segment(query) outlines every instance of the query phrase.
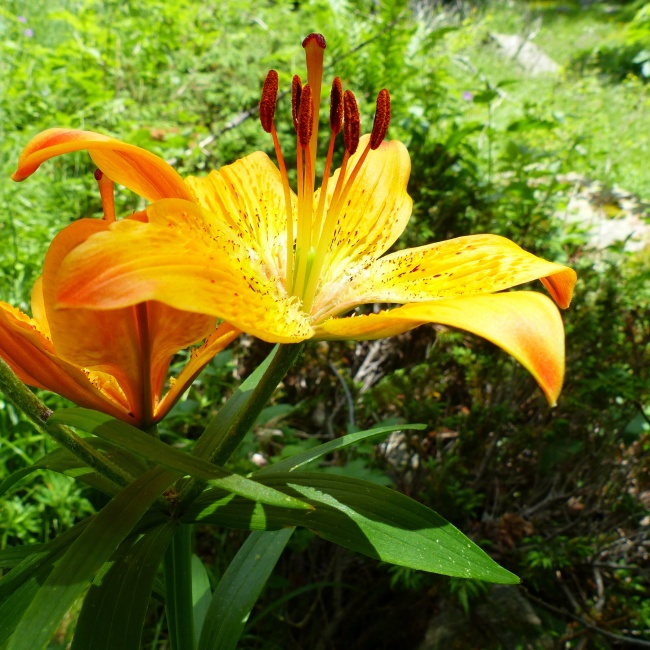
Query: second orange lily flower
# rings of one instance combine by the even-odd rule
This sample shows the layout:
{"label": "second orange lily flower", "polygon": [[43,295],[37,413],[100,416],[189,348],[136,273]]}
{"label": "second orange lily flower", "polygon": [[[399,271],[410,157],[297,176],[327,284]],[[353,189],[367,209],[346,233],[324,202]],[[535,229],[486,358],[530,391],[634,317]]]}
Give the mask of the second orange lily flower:
{"label": "second orange lily flower", "polygon": [[[80,406],[96,409],[140,427],[146,427],[161,420],[209,360],[240,333],[227,323],[215,329],[215,317],[178,310],[156,301],[143,302],[133,306],[109,310],[55,309],[56,293],[62,261],[73,250],[95,234],[108,230],[114,218],[112,211],[112,183],[99,172],[98,177],[105,209],[104,220],[82,219],[68,226],[55,237],[46,255],[43,272],[32,289],[32,318],[6,303],[0,302],[0,355],[24,383],[56,392]],[[172,358],[176,353],[203,339],[205,344],[193,351],[186,366],[165,392],[167,372]],[[147,219],[145,213],[135,213],[129,220]],[[90,275],[85,282],[93,282]]]}

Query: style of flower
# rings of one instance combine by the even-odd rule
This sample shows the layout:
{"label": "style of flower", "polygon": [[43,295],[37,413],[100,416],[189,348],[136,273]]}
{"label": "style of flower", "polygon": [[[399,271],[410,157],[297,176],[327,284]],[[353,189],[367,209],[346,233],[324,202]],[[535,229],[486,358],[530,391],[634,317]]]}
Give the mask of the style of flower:
{"label": "style of flower", "polygon": [[[55,309],[55,294],[60,275],[60,264],[69,252],[97,233],[106,231],[114,220],[112,182],[97,171],[105,212],[104,220],[81,219],[68,226],[55,237],[45,257],[43,274],[37,279],[32,291],[32,318],[4,302],[0,302],[0,355],[24,383],[56,392],[80,406],[96,409],[137,426],[146,427],[162,419],[209,360],[240,333],[227,323],[215,329],[215,317],[182,311],[156,301],[142,302],[132,306],[111,310]],[[203,339],[203,346],[192,350],[189,361],[163,396],[170,361],[176,353]],[[127,220],[146,219],[145,213],[136,213]],[[85,280],[92,283],[92,275]]]}
{"label": "style of flower", "polygon": [[[294,76],[292,90],[292,115],[297,138],[297,194],[291,189],[274,122],[279,77],[274,70],[267,76],[260,104],[260,122],[273,139],[279,167],[259,151],[204,177],[182,179],[169,165],[149,152],[108,137],[89,132],[54,129],[38,135],[22,153],[14,180],[23,180],[45,160],[61,153],[85,149],[104,173],[153,202],[146,210],[148,221],[123,220],[91,236],[63,258],[56,301],[59,308],[122,309],[146,300],[156,300],[175,308],[219,317],[237,328],[271,342],[294,343],[309,339],[373,339],[396,335],[429,322],[461,328],[492,341],[521,362],[537,380],[552,405],[560,392],[564,371],[564,333],[560,314],[550,298],[532,291],[502,291],[539,278],[560,307],[568,308],[577,276],[573,270],[531,255],[506,238],[486,234],[464,237],[385,254],[397,240],[410,218],[412,202],[406,190],[410,169],[409,155],[401,142],[384,140],[390,119],[390,98],[386,90],[380,91],[371,135],[360,137],[360,116],[354,95],[334,79],[330,99],[330,141],[320,189],[315,190],[319,112],[325,40],[314,33],[303,42],[307,57],[307,85]],[[402,305],[376,313],[348,316],[355,308],[372,302]],[[342,130],[345,147],[341,168],[330,175],[336,137]]]}

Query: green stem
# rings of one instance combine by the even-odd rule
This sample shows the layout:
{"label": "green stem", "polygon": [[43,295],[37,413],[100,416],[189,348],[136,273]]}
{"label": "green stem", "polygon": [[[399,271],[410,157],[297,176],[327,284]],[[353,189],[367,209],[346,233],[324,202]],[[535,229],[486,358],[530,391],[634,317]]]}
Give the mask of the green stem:
{"label": "green stem", "polygon": [[176,532],[165,554],[163,565],[165,582],[165,604],[170,641],[172,650],[195,650],[196,644],[193,610],[191,561],[192,555],[192,525],[181,525]]}
{"label": "green stem", "polygon": [[244,408],[240,410],[225,435],[221,436],[215,448],[209,456],[209,461],[222,466],[230,457],[255,422],[262,409],[266,406],[276,388],[284,378],[287,372],[304,347],[302,343],[280,346],[268,369],[250,396]]}
{"label": "green stem", "polygon": [[52,412],[15,374],[4,360],[0,358],[0,390],[14,406],[27,415],[31,421],[35,423],[39,429],[51,436],[54,440],[84,462],[88,466],[117,485],[123,487],[129,484],[133,479],[124,470],[113,463],[78,436],[67,426],[55,423],[47,423]]}
{"label": "green stem", "polygon": [[[280,345],[267,369],[251,391],[238,391],[222,408],[206,429],[194,447],[193,453],[218,465],[222,465],[228,460],[270,399],[274,391],[303,348],[303,344]],[[198,497],[206,483],[197,479],[192,479],[185,484],[180,494],[177,512],[181,512]]]}

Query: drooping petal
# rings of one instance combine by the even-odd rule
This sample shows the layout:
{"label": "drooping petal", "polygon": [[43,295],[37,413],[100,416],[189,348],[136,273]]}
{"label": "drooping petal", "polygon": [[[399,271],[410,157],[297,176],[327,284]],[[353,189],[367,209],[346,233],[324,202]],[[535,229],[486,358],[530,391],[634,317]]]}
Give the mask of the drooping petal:
{"label": "drooping petal", "polygon": [[172,380],[168,391],[155,411],[155,419],[159,420],[163,418],[183,393],[191,384],[201,371],[214,356],[228,346],[241,332],[233,327],[228,323],[222,323],[206,340],[201,346],[192,350],[190,359],[176,379]]}
{"label": "drooping petal", "polygon": [[42,335],[51,340],[51,334],[46,312],[43,293],[43,279],[42,275],[37,277],[32,288],[31,297],[32,318],[37,328]]}
{"label": "drooping petal", "polygon": [[[57,356],[51,341],[38,330],[36,323],[25,314],[5,303],[0,302],[0,355],[24,383],[37,388],[43,388],[57,393],[83,407],[100,410],[115,417],[134,423],[125,398],[112,378],[102,373],[87,373]],[[103,391],[99,387],[111,389]]]}
{"label": "drooping petal", "polygon": [[149,200],[153,201],[163,198],[180,198],[188,200],[194,200],[192,193],[175,170],[167,163],[156,155],[136,146],[128,144],[114,138],[92,132],[68,129],[57,128],[44,131],[30,141],[20,156],[17,169],[12,178],[20,182],[35,172],[41,163],[53,157],[74,151],[87,150],[99,168],[110,178]]}
{"label": "drooping petal", "polygon": [[[62,263],[68,254],[92,236],[108,230],[109,222],[93,219],[81,219],[69,225],[56,236],[46,254],[42,279],[43,295],[43,307],[57,356],[76,366],[110,374],[115,378],[125,392],[130,408],[136,417],[141,416],[142,384],[141,350],[136,313],[132,307],[103,311],[73,308],[59,309],[55,307],[57,290],[64,277]],[[92,267],[79,281],[82,286],[92,286],[97,269]]]}
{"label": "drooping petal", "polygon": [[313,330],[295,298],[287,296],[281,278],[268,276],[263,264],[205,210],[188,201],[169,200],[156,203],[148,207],[149,223],[138,223],[131,220],[123,220],[113,223],[107,231],[98,233],[73,250],[62,263],[57,299],[59,306],[94,309],[117,309],[150,300],[157,300],[177,309],[211,315],[229,322],[235,327],[271,342],[297,342],[310,337]]}
{"label": "drooping petal", "polygon": [[554,406],[561,389],[564,373],[564,333],[562,321],[558,310],[550,299],[540,293],[520,291],[506,293],[468,296],[421,303],[410,304],[378,314],[327,320],[316,328],[315,337],[321,339],[375,339],[391,336],[407,331],[425,323],[437,323],[463,329],[478,335],[496,344],[520,362],[534,377],[544,392],[550,404]]}
{"label": "drooping petal", "polygon": [[[331,247],[324,264],[324,282],[343,276],[347,267],[355,261],[366,257],[377,258],[390,248],[404,230],[411,214],[412,200],[406,190],[411,168],[409,155],[403,144],[398,141],[385,141],[374,151],[370,151],[338,212],[337,223]],[[351,157],[347,167],[346,180],[350,176],[368,141],[368,136],[362,136],[357,154]],[[332,209],[331,200],[341,171],[337,169],[327,186],[326,212]],[[314,196],[314,206],[318,205],[320,194],[318,190]]]}
{"label": "drooping petal", "polygon": [[375,302],[390,303],[410,303],[466,295],[495,292],[541,278],[561,308],[568,307],[576,280],[576,273],[572,269],[544,260],[525,251],[508,239],[494,235],[483,234],[458,238],[411,249],[395,252],[373,262],[369,261],[351,270],[352,279],[344,277],[323,288],[319,297],[321,303],[314,306],[315,319],[347,312],[356,305]]}
{"label": "drooping petal", "polygon": [[212,316],[179,310],[156,301],[147,302],[148,336],[150,348],[152,402],[155,407],[161,395],[171,359],[178,352],[204,339],[215,331],[216,319]]}
{"label": "drooping petal", "polygon": [[[287,213],[283,185],[279,171],[267,155],[261,152],[256,152],[218,170],[213,171],[205,178],[187,177],[186,182],[196,196],[199,204],[232,228],[233,232],[238,233],[249,249],[255,252],[267,267],[269,275],[285,278]],[[296,197],[291,192],[292,208],[292,218],[296,221]]]}

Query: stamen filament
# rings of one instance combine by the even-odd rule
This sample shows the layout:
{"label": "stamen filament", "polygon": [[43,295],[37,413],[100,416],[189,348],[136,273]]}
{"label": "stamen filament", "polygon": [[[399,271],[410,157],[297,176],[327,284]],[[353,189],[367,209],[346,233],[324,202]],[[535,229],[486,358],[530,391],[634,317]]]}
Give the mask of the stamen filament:
{"label": "stamen filament", "polygon": [[[317,289],[321,271],[335,231],[337,220],[333,208],[337,203],[344,181],[350,154],[346,149],[337,181],[324,222],[321,229],[320,235],[314,256],[309,282],[306,288],[303,303],[303,308],[307,310],[311,309],[314,297]],[[324,212],[324,198],[325,194],[321,188],[321,196]]]}
{"label": "stamen filament", "polygon": [[281,150],[274,123],[271,124],[271,134],[273,138],[276,156],[280,171],[283,186],[286,210],[286,266],[285,289],[290,292],[293,284],[293,269],[294,259],[293,242],[294,238],[293,217],[290,188],[286,166]]}
{"label": "stamen filament", "polygon": [[327,192],[333,155],[336,136],[336,133],[332,132],[330,138],[327,157],[320,191],[319,202],[316,212],[314,221],[315,225],[315,241],[319,241],[322,233],[324,208]]}
{"label": "stamen filament", "polygon": [[99,169],[97,169],[94,174],[96,180],[99,188],[103,211],[105,221],[112,222],[116,221],[115,205],[114,200],[114,182]]}
{"label": "stamen filament", "polygon": [[[310,85],[306,84],[302,89],[299,108],[297,128],[298,144],[298,178],[299,182],[298,215],[298,237],[296,249],[296,274],[294,278],[294,295],[300,296],[303,290],[307,271],[307,259],[311,245],[314,176],[310,145],[312,141],[314,108],[312,100],[312,90]],[[303,150],[305,162],[303,169]]]}
{"label": "stamen filament", "polygon": [[[360,171],[371,148],[370,140],[357,161],[338,198],[334,196],[330,205],[318,245],[314,255],[310,280],[303,302],[303,309],[307,310],[311,309],[323,265],[333,237],[341,210],[354,182]],[[342,165],[335,190],[335,195],[342,184],[345,177],[347,162],[349,155],[347,151],[344,160],[345,167]]]}

